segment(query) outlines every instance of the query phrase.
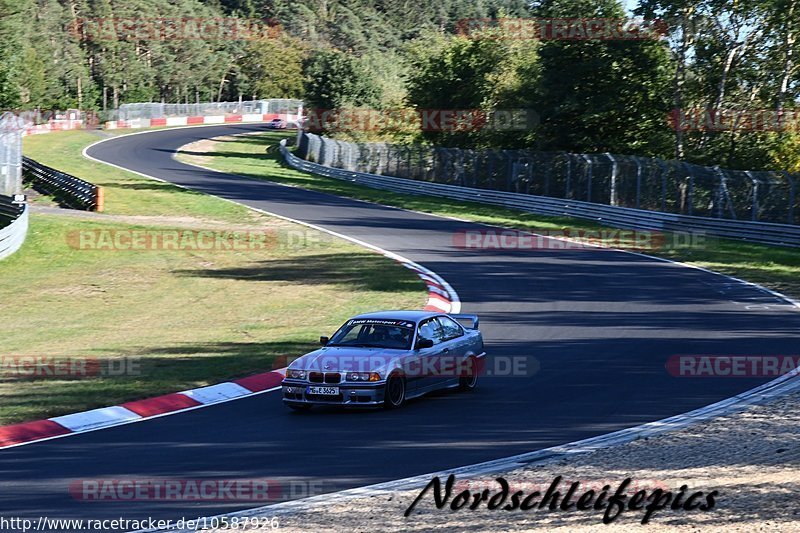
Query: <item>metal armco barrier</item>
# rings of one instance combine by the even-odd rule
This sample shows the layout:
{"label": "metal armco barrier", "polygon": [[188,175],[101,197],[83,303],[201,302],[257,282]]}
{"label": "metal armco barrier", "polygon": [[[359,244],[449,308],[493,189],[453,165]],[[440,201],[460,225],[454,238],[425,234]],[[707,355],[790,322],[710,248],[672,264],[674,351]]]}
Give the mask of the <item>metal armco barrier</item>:
{"label": "metal armco barrier", "polygon": [[471,188],[515,193],[680,215],[781,224],[800,224],[800,190],[800,174],[780,171],[731,170],[679,161],[609,153],[588,153],[544,152],[527,149],[468,149],[431,146],[420,144],[358,143],[328,138],[305,131],[298,138],[297,156],[330,168]]}
{"label": "metal armco barrier", "polygon": [[328,167],[299,158],[288,149],[285,140],[281,142],[281,152],[288,164],[296,169],[375,188],[401,193],[432,196],[505,207],[540,214],[588,219],[612,227],[674,232],[703,232],[709,235],[753,242],[800,247],[800,226],[792,225],[691,216],[599,204],[519,193],[474,188],[357,172]]}
{"label": "metal armco barrier", "polygon": [[27,205],[14,204],[11,197],[0,195],[0,260],[9,256],[18,250],[24,242],[27,233],[28,225],[28,209]]}
{"label": "metal armco barrier", "polygon": [[36,189],[52,195],[59,201],[73,208],[102,212],[104,200],[102,188],[70,175],[43,165],[27,157],[23,157],[22,167],[24,179],[31,181]]}

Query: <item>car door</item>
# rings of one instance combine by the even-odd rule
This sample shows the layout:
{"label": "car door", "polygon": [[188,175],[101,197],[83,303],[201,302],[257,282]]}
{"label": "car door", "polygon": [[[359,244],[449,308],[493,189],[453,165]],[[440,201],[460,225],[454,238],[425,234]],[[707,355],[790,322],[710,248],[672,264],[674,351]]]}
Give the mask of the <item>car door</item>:
{"label": "car door", "polygon": [[433,388],[441,377],[439,368],[440,364],[439,357],[442,350],[442,345],[444,338],[441,326],[434,317],[421,322],[418,327],[417,338],[417,342],[421,339],[430,339],[434,346],[417,350],[417,354],[419,358],[414,370],[410,374],[414,375],[415,390],[418,391]]}
{"label": "car door", "polygon": [[435,386],[446,386],[458,382],[459,377],[459,373],[462,369],[461,362],[466,355],[467,347],[466,336],[462,327],[454,320],[446,316],[440,316],[435,319],[438,325],[438,329],[441,339],[437,357],[439,358],[438,365],[441,370],[433,384]]}

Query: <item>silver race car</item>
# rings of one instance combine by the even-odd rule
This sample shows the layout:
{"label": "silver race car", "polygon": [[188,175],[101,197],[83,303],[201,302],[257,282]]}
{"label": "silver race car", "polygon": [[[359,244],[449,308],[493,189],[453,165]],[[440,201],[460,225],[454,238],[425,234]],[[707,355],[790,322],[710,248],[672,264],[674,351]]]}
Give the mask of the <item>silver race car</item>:
{"label": "silver race car", "polygon": [[479,323],[477,315],[453,315],[423,311],[388,311],[360,315],[348,320],[331,338],[320,337],[322,347],[295,360],[288,367],[282,384],[283,402],[294,410],[308,410],[314,405],[329,405],[398,408],[407,400],[438,389],[457,387],[466,390],[474,389],[485,358],[483,339],[478,327]]}

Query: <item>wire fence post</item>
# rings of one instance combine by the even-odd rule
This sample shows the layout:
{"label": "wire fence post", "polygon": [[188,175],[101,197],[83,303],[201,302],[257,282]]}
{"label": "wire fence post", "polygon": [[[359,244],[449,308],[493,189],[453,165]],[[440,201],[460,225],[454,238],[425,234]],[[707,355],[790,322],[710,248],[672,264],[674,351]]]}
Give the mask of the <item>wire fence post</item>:
{"label": "wire fence post", "polygon": [[583,159],[587,162],[587,188],[586,201],[591,203],[592,193],[592,180],[593,176],[592,161],[587,154],[582,154]]}
{"label": "wire fence post", "polygon": [[758,219],[759,210],[758,201],[759,187],[759,183],[757,179],[753,176],[751,171],[746,171],[745,173],[750,179],[752,183],[753,187],[752,199],[751,208],[751,218],[754,222]]}
{"label": "wire fence post", "polygon": [[566,170],[565,189],[565,193],[564,198],[571,198],[571,185],[572,163],[572,158],[571,154],[565,154],[566,162]]}
{"label": "wire fence post", "polygon": [[789,183],[789,194],[788,217],[788,224],[794,224],[794,209],[796,194],[796,184],[794,180],[788,171],[783,171],[783,172]]}
{"label": "wire fence post", "polygon": [[12,174],[13,170],[11,158],[11,145],[10,134],[4,134],[0,139],[0,147],[2,147],[2,160],[0,160],[0,171],[3,177],[2,190],[0,190],[0,194],[7,196],[11,196],[13,194],[13,190],[12,182],[13,178]]}
{"label": "wire fence post", "polygon": [[661,199],[660,203],[662,212],[666,212],[666,206],[667,184],[667,162],[662,160],[658,160],[659,170],[660,168],[661,186]]}
{"label": "wire fence post", "polygon": [[688,178],[688,181],[686,189],[686,198],[687,214],[691,216],[693,213],[693,200],[694,178],[691,172],[689,165],[686,163],[683,164],[686,176],[684,177]]}
{"label": "wire fence post", "polygon": [[716,188],[715,200],[716,214],[716,218],[724,218],[723,207],[723,192],[725,188],[725,178],[721,171],[720,166],[714,166],[713,169],[719,180],[718,185]]}
{"label": "wire fence post", "polygon": [[612,166],[611,170],[610,181],[610,192],[609,205],[617,207],[618,203],[617,183],[618,165],[617,160],[609,153],[604,154],[610,161]]}
{"label": "wire fence post", "polygon": [[638,209],[640,208],[641,189],[642,171],[642,165],[641,161],[639,157],[635,157],[633,158],[637,168],[636,189],[635,208]]}
{"label": "wire fence post", "polygon": [[721,199],[718,209],[718,218],[724,218],[723,213],[725,203],[728,204],[732,219],[737,219],[734,206],[727,185],[727,178],[722,170],[719,166],[712,167],[716,172],[720,180],[719,185],[720,185]]}

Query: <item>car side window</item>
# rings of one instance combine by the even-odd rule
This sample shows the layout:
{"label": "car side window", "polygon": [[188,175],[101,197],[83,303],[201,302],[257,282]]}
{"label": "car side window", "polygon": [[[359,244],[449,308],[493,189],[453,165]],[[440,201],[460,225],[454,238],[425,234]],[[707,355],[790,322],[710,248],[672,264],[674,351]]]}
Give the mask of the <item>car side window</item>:
{"label": "car side window", "polygon": [[438,317],[436,320],[439,322],[443,333],[443,340],[448,341],[459,337],[463,335],[463,330],[459,324],[451,318],[447,317]]}
{"label": "car side window", "polygon": [[444,332],[442,326],[434,319],[430,319],[420,324],[418,334],[419,338],[429,339],[433,341],[434,345],[444,342]]}

